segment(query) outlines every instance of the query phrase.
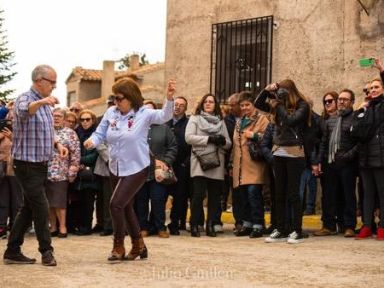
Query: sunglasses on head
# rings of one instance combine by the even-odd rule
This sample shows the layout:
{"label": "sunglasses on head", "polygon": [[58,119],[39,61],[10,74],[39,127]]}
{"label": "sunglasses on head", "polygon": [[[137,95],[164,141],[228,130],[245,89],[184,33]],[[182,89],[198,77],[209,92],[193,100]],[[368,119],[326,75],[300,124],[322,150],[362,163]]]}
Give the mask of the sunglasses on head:
{"label": "sunglasses on head", "polygon": [[86,122],[85,121],[87,122],[92,120],[92,118],[80,118],[81,123],[82,122]]}
{"label": "sunglasses on head", "polygon": [[334,101],[334,99],[328,99],[323,101],[324,105],[329,105],[333,103]]}

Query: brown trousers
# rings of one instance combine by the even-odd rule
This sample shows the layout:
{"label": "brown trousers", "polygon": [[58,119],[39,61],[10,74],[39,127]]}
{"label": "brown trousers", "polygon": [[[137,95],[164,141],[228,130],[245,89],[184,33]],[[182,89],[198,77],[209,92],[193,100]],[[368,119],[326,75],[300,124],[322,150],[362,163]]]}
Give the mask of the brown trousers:
{"label": "brown trousers", "polygon": [[147,179],[149,168],[147,167],[133,175],[121,177],[116,176],[111,173],[111,183],[114,190],[110,203],[110,210],[114,234],[115,239],[124,239],[125,235],[125,230],[126,228],[132,239],[140,239],[140,227],[133,206],[136,194],[144,184]]}

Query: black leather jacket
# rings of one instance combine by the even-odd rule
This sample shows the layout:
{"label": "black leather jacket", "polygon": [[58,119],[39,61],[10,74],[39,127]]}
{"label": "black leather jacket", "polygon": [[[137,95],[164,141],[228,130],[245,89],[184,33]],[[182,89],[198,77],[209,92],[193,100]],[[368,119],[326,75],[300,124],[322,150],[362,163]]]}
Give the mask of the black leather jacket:
{"label": "black leather jacket", "polygon": [[[309,105],[304,101],[300,99],[297,103],[297,107],[296,110],[289,114],[284,105],[277,105],[276,110],[275,129],[273,139],[273,144],[280,146],[304,146],[304,133],[307,126],[308,118],[310,111]],[[255,101],[255,107],[265,112],[271,113],[271,107],[266,101],[271,92],[264,90],[258,95]]]}

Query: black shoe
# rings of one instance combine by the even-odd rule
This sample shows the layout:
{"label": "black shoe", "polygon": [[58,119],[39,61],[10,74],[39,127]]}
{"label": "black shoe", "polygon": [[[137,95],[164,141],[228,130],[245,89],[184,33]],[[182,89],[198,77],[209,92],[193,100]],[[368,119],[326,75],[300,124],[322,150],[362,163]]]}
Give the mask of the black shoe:
{"label": "black shoe", "polygon": [[4,264],[34,264],[36,261],[36,259],[27,257],[20,252],[12,252],[8,249],[7,249],[4,254],[3,259]]}
{"label": "black shoe", "polygon": [[111,229],[108,229],[104,230],[98,235],[103,236],[108,236],[113,234],[113,230]]}
{"label": "black shoe", "polygon": [[252,230],[252,228],[246,227],[242,227],[240,230],[239,229],[235,235],[238,236],[249,236],[251,234]]}
{"label": "black shoe", "polygon": [[274,230],[276,228],[272,225],[268,226],[270,227],[264,229],[263,234],[268,235],[270,235]]}
{"label": "black shoe", "polygon": [[103,231],[103,227],[101,225],[97,224],[92,228],[92,233],[99,233]]}
{"label": "black shoe", "polygon": [[47,251],[45,251],[42,255],[42,265],[47,266],[56,266],[57,264],[57,263],[53,255],[53,252],[49,250]]}
{"label": "black shoe", "polygon": [[259,228],[253,228],[250,234],[249,235],[250,238],[259,238],[263,236],[263,230]]}
{"label": "black shoe", "polygon": [[235,236],[238,232],[239,231],[242,229],[242,225],[240,224],[236,224],[234,228],[233,227],[233,232]]}
{"label": "black shoe", "polygon": [[68,234],[67,233],[63,233],[59,232],[57,236],[59,238],[67,238]]}
{"label": "black shoe", "polygon": [[169,231],[170,235],[172,235],[176,236],[180,235],[180,233],[178,227],[174,227],[176,226],[172,223],[171,223],[167,225],[167,227]]}
{"label": "black shoe", "polygon": [[191,236],[194,237],[200,237],[200,234],[198,226],[196,226],[192,225],[191,228]]}
{"label": "black shoe", "polygon": [[53,237],[57,237],[59,233],[59,231],[55,230],[57,231],[50,232],[52,238]]}
{"label": "black shoe", "polygon": [[210,237],[216,237],[217,235],[215,231],[214,226],[212,223],[207,223],[206,226],[206,235]]}
{"label": "black shoe", "polygon": [[79,229],[75,231],[74,230],[74,234],[80,236],[90,235],[93,233],[91,232],[93,231],[89,230],[83,228],[81,228]]}
{"label": "black shoe", "polygon": [[185,230],[183,231],[187,230],[186,225],[186,223],[185,222],[181,222],[178,228],[178,230]]}

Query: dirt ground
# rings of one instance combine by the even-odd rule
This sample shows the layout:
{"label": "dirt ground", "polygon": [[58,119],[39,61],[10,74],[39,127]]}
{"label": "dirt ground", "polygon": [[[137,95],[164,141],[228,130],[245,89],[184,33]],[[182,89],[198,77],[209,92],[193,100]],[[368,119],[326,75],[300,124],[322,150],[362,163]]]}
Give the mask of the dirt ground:
{"label": "dirt ground", "polygon": [[[111,265],[106,259],[111,249],[112,237],[88,236],[70,236],[66,239],[53,238],[58,267],[45,267],[41,265],[40,255],[37,251],[37,241],[33,235],[28,235],[22,250],[25,254],[38,259],[38,263],[31,265],[8,265],[0,264],[0,287],[384,287],[384,243],[373,239],[360,241],[346,239],[341,236],[323,237],[310,237],[300,244],[292,245],[284,243],[266,244],[263,239],[254,239],[232,236],[232,224],[225,224],[225,233],[215,238],[206,237],[192,238],[184,230],[181,236],[174,236],[163,240],[154,235],[145,239],[149,252],[148,260],[126,261]],[[6,240],[0,240],[2,252],[6,245]],[[126,246],[130,245],[127,238]]]}

